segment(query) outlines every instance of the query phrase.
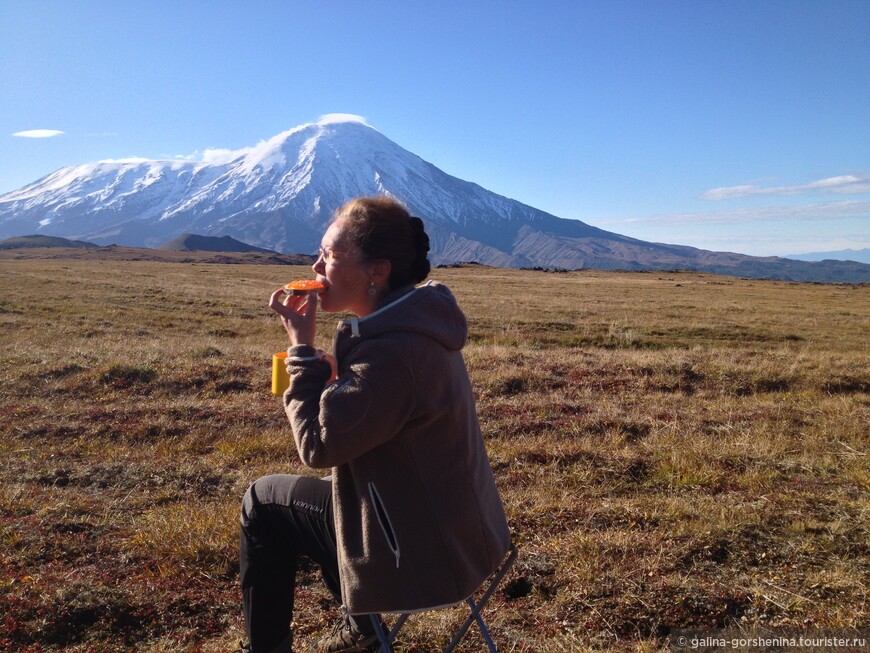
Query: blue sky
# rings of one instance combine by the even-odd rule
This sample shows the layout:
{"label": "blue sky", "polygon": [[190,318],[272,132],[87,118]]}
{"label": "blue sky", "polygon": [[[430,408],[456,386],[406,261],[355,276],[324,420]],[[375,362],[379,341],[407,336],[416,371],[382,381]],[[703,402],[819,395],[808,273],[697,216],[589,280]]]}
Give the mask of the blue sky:
{"label": "blue sky", "polygon": [[[457,177],[555,214],[642,239],[764,256],[870,246],[870,0],[694,1],[369,0],[294,1],[152,0],[145,2],[110,0],[0,0],[0,193],[11,191],[63,166],[124,157],[195,157],[212,148],[240,149],[328,113],[358,114],[395,142]],[[35,139],[33,129],[63,132]]]}

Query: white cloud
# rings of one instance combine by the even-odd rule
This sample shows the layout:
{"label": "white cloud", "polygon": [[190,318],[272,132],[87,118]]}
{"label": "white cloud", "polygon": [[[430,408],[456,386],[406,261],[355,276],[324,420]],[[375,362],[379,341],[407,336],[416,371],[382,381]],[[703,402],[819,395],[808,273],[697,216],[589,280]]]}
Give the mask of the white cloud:
{"label": "white cloud", "polygon": [[369,125],[364,117],[358,115],[347,113],[331,113],[320,116],[317,123],[323,125],[328,124],[348,122],[355,122]]}
{"label": "white cloud", "polygon": [[845,200],[835,202],[790,206],[745,208],[723,211],[664,214],[659,215],[596,220],[595,226],[609,225],[644,224],[652,225],[681,224],[699,225],[710,224],[737,224],[753,222],[810,221],[830,221],[866,217],[870,220],[870,201]]}
{"label": "white cloud", "polygon": [[[210,148],[203,151],[197,150],[190,154],[162,154],[156,158],[132,155],[127,157],[101,159],[97,163],[113,163],[130,164],[153,163],[189,163],[211,165],[219,165],[229,163],[250,153],[254,148],[246,147],[235,150],[224,148]],[[265,142],[262,142],[258,145],[263,146]]]}
{"label": "white cloud", "polygon": [[99,162],[106,163],[114,163],[179,162],[202,163],[208,165],[218,165],[230,162],[250,152],[252,148],[242,148],[237,150],[215,148],[202,151],[197,150],[190,154],[162,154],[157,159],[134,156],[117,159],[105,159]]}
{"label": "white cloud", "polygon": [[217,165],[231,162],[237,158],[246,154],[252,150],[249,147],[236,150],[221,148],[206,149],[202,154],[200,159],[202,163],[213,165]]}
{"label": "white cloud", "polygon": [[155,160],[143,157],[133,156],[115,159],[102,159],[96,162],[98,163],[113,164],[117,163],[124,164],[136,164],[149,163]]}
{"label": "white cloud", "polygon": [[803,194],[830,193],[845,194],[870,193],[870,176],[843,175],[823,179],[803,184],[771,186],[764,186],[753,184],[748,184],[725,187],[717,187],[701,193],[699,199],[710,200],[724,200],[742,198],[752,196],[779,196]]}
{"label": "white cloud", "polygon": [[59,130],[41,129],[37,129],[33,130],[26,130],[13,133],[11,136],[29,138],[47,138],[65,134],[65,132]]}

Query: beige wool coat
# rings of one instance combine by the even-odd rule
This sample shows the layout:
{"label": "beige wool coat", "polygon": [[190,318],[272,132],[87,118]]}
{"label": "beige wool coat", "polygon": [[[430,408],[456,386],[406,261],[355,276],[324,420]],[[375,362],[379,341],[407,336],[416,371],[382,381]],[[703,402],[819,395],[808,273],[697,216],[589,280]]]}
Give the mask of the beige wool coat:
{"label": "beige wool coat", "polygon": [[410,286],[392,294],[385,305],[364,318],[354,318],[340,322],[334,342],[339,378],[328,385],[329,367],[310,346],[290,347],[287,365],[291,380],[283,399],[301,460],[312,468],[332,468],[333,499],[343,605],[351,614],[408,611],[444,606],[464,600],[498,567],[510,544],[509,529],[481,435],[469,377],[461,351],[467,337],[467,322],[451,291],[443,284],[431,282],[416,289]]}

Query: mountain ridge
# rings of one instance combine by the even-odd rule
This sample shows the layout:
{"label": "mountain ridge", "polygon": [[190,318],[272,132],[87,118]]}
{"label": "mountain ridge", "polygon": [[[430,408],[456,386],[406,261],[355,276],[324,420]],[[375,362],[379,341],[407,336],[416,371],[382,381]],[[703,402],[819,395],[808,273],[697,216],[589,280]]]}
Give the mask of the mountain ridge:
{"label": "mountain ridge", "polygon": [[227,236],[252,246],[281,253],[314,253],[335,209],[351,197],[363,195],[391,195],[424,220],[431,239],[433,265],[472,261],[504,267],[546,267],[642,270],[689,269],[752,277],[807,281],[870,282],[870,265],[846,262],[811,263],[772,257],[755,257],[638,240],[576,221],[560,218],[455,177],[396,144],[374,128],[358,120],[327,120],[301,125],[236,152],[211,155],[201,161],[158,161],[146,160],[104,161],[61,169],[0,198],[0,238],[35,232],[93,242],[138,247],[157,247],[188,232],[218,238]]}
{"label": "mountain ridge", "polygon": [[822,261],[831,260],[852,261],[861,263],[870,264],[870,248],[865,248],[861,249],[850,249],[815,252],[808,252],[800,254],[788,254],[784,258],[807,261]]}

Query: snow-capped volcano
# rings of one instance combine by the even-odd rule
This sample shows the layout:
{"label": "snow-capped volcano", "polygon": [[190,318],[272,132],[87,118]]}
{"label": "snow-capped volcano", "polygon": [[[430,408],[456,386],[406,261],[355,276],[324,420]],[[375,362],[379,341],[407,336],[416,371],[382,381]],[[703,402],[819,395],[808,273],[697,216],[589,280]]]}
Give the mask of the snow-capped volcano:
{"label": "snow-capped volcano", "polygon": [[[397,197],[437,231],[440,226],[453,235],[475,237],[481,229],[504,223],[540,222],[556,218],[449,175],[395,144],[375,129],[357,119],[329,117],[318,122],[302,125],[245,149],[205,158],[200,162],[143,160],[107,161],[64,168],[14,192],[0,196],[0,237],[31,233],[59,235],[105,244],[154,247],[185,232],[216,236],[228,235],[256,246],[294,253],[314,251],[335,208],[354,196],[387,194]],[[498,263],[531,263],[504,250]]]}
{"label": "snow-capped volcano", "polygon": [[314,252],[335,209],[354,196],[387,194],[397,197],[426,222],[433,242],[432,260],[436,262],[476,261],[500,265],[555,265],[511,249],[524,225],[562,227],[555,231],[590,236],[606,233],[576,221],[562,220],[449,175],[401,147],[361,120],[352,116],[328,116],[318,122],[302,125],[237,152],[209,152],[200,162],[141,160],[106,161],[64,168],[14,192],[0,196],[0,237],[34,233],[77,238],[103,244],[155,247],[183,233],[233,237],[256,246],[289,253]]}
{"label": "snow-capped volcano", "polygon": [[830,274],[809,263],[708,252],[688,247],[644,242],[592,227],[577,220],[561,219],[448,174],[406,150],[356,116],[334,115],[297,127],[239,151],[207,151],[200,161],[132,159],[100,162],[63,168],[18,190],[0,196],[0,238],[33,234],[67,237],[103,244],[156,247],[183,234],[231,237],[254,246],[289,253],[314,253],[336,207],[355,196],[388,194],[397,198],[424,221],[432,243],[431,259],[435,263],[474,261],[498,266],[624,269],[696,269],[732,274],[813,280],[869,280],[868,266],[855,277],[851,269]]}

